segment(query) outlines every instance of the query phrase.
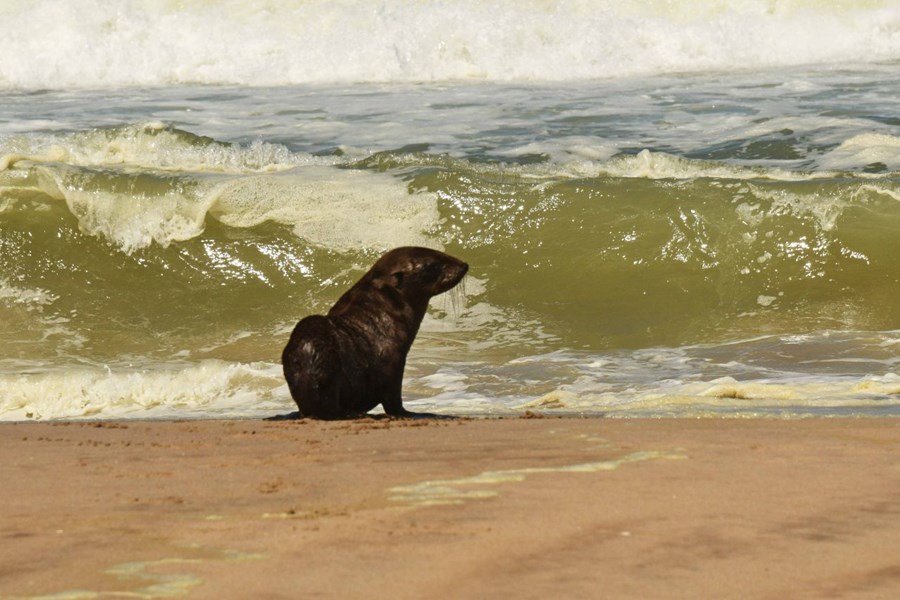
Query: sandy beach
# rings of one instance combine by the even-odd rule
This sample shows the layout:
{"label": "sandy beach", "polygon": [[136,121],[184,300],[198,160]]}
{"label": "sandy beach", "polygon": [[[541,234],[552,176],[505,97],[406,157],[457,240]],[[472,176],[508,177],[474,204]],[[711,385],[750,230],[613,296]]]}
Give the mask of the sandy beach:
{"label": "sandy beach", "polygon": [[503,420],[296,422],[237,421],[28,423],[0,425],[0,476],[4,482],[0,537],[0,597],[22,598],[169,597],[212,598],[364,598],[390,596],[398,598],[893,598],[900,597],[900,421],[887,419],[767,420],[629,420],[525,418]]}

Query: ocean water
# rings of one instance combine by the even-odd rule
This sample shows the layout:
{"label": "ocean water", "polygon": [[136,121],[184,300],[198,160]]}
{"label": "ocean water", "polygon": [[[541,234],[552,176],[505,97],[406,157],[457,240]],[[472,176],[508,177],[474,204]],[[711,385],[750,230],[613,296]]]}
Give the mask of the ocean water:
{"label": "ocean water", "polygon": [[280,371],[279,355],[297,319],[328,308],[385,249],[410,243],[440,248],[471,263],[464,288],[435,299],[409,358],[404,387],[407,408],[460,415],[576,414],[617,416],[900,415],[900,5],[895,1],[798,0],[442,2],[391,0],[368,5],[320,0],[92,1],[12,0],[0,9],[0,177],[0,419],[261,417],[295,410]]}

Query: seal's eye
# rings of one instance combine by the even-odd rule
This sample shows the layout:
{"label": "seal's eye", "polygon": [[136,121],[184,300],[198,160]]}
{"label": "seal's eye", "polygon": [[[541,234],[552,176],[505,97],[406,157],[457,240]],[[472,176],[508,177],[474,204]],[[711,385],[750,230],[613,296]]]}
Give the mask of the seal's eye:
{"label": "seal's eye", "polygon": [[424,271],[427,276],[432,279],[436,279],[440,275],[441,271],[441,263],[433,262],[428,264],[424,267]]}
{"label": "seal's eye", "polygon": [[397,272],[392,275],[395,279],[395,287],[400,290],[403,286],[404,277],[404,273],[402,272]]}

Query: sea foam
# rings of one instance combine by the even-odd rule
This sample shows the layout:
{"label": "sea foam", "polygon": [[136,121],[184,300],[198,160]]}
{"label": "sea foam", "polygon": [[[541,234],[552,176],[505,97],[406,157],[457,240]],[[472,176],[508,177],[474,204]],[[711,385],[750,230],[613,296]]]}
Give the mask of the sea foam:
{"label": "sea foam", "polygon": [[217,84],[280,85],[316,82],[490,80],[575,80],[661,73],[769,67],[817,63],[890,61],[900,59],[900,9],[895,2],[873,0],[854,6],[842,0],[757,0],[658,2],[600,0],[516,1],[479,2],[472,0],[445,3],[394,0],[364,5],[326,0],[214,0],[202,2],[156,2],[145,0],[78,2],[41,0],[6,2],[0,10],[5,35],[0,36],[0,54],[17,58],[0,63],[0,88],[71,88],[192,83]]}
{"label": "sea foam", "polygon": [[143,418],[163,418],[217,415],[221,417],[246,416],[264,416],[291,411],[292,404],[281,374],[280,365],[265,363],[241,363],[207,360],[198,363],[167,367],[156,365],[142,369],[98,368],[85,367],[25,374],[8,374],[0,372],[0,385],[4,392],[0,398],[0,421],[94,418],[118,418],[139,416]]}
{"label": "sea foam", "polygon": [[[157,244],[164,246],[198,237],[204,232],[209,216],[230,227],[247,228],[270,222],[289,226],[298,238],[336,251],[362,247],[382,250],[399,245],[441,246],[429,233],[440,222],[435,194],[422,191],[411,193],[406,183],[387,174],[355,169],[333,169],[336,158],[291,152],[281,145],[255,141],[246,145],[219,142],[155,122],[81,132],[0,138],[8,150],[0,155],[0,186],[40,193],[65,204],[78,221],[80,231],[107,240],[127,254]],[[8,200],[0,205],[0,212],[11,210],[16,201]]]}

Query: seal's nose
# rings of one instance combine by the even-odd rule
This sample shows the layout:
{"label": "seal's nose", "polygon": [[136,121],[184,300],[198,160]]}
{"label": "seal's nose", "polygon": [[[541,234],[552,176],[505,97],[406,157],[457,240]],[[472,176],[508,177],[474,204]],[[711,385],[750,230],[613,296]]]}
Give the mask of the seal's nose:
{"label": "seal's nose", "polygon": [[467,273],[469,266],[466,262],[461,262],[458,266],[458,273],[455,278],[457,282],[463,278]]}

